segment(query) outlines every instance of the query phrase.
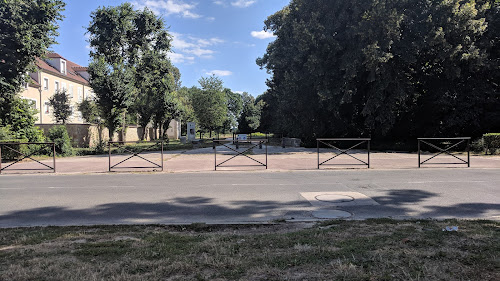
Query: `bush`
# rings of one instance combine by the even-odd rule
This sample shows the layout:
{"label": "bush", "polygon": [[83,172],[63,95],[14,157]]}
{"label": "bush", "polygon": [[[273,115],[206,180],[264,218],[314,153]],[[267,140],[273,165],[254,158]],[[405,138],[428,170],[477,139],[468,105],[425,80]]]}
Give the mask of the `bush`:
{"label": "bush", "polygon": [[48,133],[48,139],[50,142],[54,142],[55,144],[56,153],[61,155],[64,156],[68,156],[73,154],[73,150],[71,144],[71,140],[65,126],[55,126],[50,129]]}
{"label": "bush", "polygon": [[500,133],[490,133],[482,135],[484,136],[483,137],[484,147],[487,155],[488,151],[491,153],[489,154],[494,154],[498,148],[499,150],[500,148]]}
{"label": "bush", "polygon": [[0,142],[6,142],[3,140],[6,140],[15,139],[14,134],[11,130],[11,128],[10,126],[6,126],[4,127],[0,127]]}
{"label": "bush", "polygon": [[[18,151],[26,155],[30,153],[29,147],[27,145],[15,144],[9,144],[11,145],[7,145],[12,149],[7,148],[7,146],[3,145],[2,148],[1,155],[2,161],[8,161],[18,159],[21,155],[17,152],[15,151]],[[27,140],[25,139],[1,139],[0,143],[20,143],[27,142]]]}

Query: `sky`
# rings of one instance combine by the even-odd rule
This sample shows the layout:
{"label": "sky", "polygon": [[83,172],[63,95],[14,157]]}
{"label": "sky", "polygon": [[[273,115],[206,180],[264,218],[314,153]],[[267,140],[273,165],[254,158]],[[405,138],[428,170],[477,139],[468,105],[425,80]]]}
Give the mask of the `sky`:
{"label": "sky", "polygon": [[180,69],[182,86],[199,86],[198,81],[201,77],[206,77],[214,74],[223,80],[224,86],[238,93],[246,92],[256,97],[264,93],[267,88],[265,82],[269,77],[265,70],[261,70],[255,63],[257,58],[263,56],[269,43],[275,39],[272,33],[262,31],[265,19],[281,9],[288,4],[290,0],[133,0],[129,1],[113,0],[65,0],[66,4],[64,13],[65,18],[60,22],[59,35],[56,40],[59,44],[51,46],[50,50],[55,51],[67,59],[83,66],[87,66],[89,62],[89,45],[85,33],[91,19],[89,14],[101,6],[117,6],[124,2],[130,2],[138,9],[149,8],[164,20],[169,31],[174,36],[173,43],[173,52],[170,57],[174,65]]}

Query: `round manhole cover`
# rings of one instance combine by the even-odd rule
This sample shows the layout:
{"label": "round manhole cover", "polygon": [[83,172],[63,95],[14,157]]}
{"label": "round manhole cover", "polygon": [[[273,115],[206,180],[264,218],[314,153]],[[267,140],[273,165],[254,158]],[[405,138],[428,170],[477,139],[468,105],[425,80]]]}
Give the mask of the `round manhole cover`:
{"label": "round manhole cover", "polygon": [[315,196],[315,199],[319,201],[335,203],[340,203],[354,201],[354,198],[350,196],[346,195],[336,194],[321,194],[323,195],[319,195]]}
{"label": "round manhole cover", "polygon": [[315,218],[322,219],[335,219],[348,218],[352,216],[352,214],[346,211],[338,210],[320,210],[318,211],[313,211],[312,214]]}

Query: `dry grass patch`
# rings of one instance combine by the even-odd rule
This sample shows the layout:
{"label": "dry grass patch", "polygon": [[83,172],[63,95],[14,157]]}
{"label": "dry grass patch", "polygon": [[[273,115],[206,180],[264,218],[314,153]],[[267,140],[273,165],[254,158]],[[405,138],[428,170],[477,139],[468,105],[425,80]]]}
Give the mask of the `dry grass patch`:
{"label": "dry grass patch", "polygon": [[[196,224],[189,226],[113,226],[24,228],[0,229],[0,280],[396,280],[500,280],[500,254],[499,223],[488,221],[439,221],[427,220],[415,221],[370,220],[366,221],[331,221],[306,228],[302,225],[290,224],[264,225],[237,225],[215,226]],[[442,228],[448,225],[459,225],[459,232],[443,232]]]}

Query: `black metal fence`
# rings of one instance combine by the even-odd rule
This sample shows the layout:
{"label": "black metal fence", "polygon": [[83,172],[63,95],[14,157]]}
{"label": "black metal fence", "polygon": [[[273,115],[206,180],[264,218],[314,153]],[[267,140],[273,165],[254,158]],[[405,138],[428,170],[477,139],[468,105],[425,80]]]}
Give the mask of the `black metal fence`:
{"label": "black metal fence", "polygon": [[[9,168],[25,159],[29,159],[38,163],[46,167],[45,169],[19,169],[22,170],[52,170],[55,174],[56,170],[56,163],[55,158],[56,154],[55,147],[55,142],[25,142],[23,143],[0,143],[0,175],[3,170],[5,170]],[[35,159],[31,157],[37,154],[47,147],[45,146],[51,146],[52,154],[52,161],[54,165],[50,166]],[[8,151],[13,152],[21,157],[4,167],[2,167],[2,148]],[[27,145],[27,146],[34,145],[42,146],[43,147],[32,151],[28,154],[23,153],[20,148],[15,150],[14,146]]]}
{"label": "black metal fence", "polygon": [[[137,152],[131,149],[126,147],[127,144],[138,144],[143,143],[141,144],[148,143],[143,141],[115,142],[108,142],[109,167],[108,171],[111,172],[111,171],[127,161],[128,161],[135,157],[139,158],[153,165],[154,166],[145,166],[123,167],[121,168],[136,169],[159,168],[163,171],[164,169],[164,162],[163,158],[164,150],[164,141],[162,140],[160,141],[156,141],[152,144],[146,147],[141,149]],[[140,154],[150,150],[154,147],[158,147],[160,149],[161,157],[160,163],[156,163],[141,156]],[[120,161],[112,166],[112,152],[111,154],[112,147],[120,149],[127,153],[124,155],[131,155],[125,159]]]}
{"label": "black metal fence", "polygon": [[[459,160],[459,163],[432,163],[433,164],[465,164],[470,168],[470,143],[471,137],[456,137],[454,138],[418,138],[418,167],[420,168],[424,163],[431,164],[427,162],[435,158],[440,155],[445,154],[453,157]],[[424,144],[438,152],[430,157],[423,161],[421,161],[421,148],[422,144]],[[465,149],[467,153],[467,161],[451,153],[456,148],[465,143],[466,144]],[[437,145],[445,145],[444,148]]]}
{"label": "black metal fence", "polygon": [[[268,141],[264,139],[257,139],[242,141],[238,140],[232,141],[234,140],[215,140],[214,138],[213,142],[214,156],[215,161],[214,168],[216,171],[218,167],[222,167],[222,165],[234,159],[239,156],[245,157],[252,160],[252,161],[258,163],[253,166],[264,166],[267,170],[268,164],[267,165],[268,153]],[[224,147],[235,153],[233,156],[217,164],[217,144]],[[258,146],[261,150],[265,144],[265,161],[264,163],[250,156],[246,153],[251,151]],[[250,146],[243,151],[238,151],[240,145],[248,145]],[[233,148],[227,144],[233,143],[236,146]]]}
{"label": "black metal fence", "polygon": [[[320,169],[320,166],[325,164],[341,155],[346,155],[360,162],[360,164],[354,164],[357,165],[365,165],[370,169],[370,146],[371,138],[317,138],[317,154],[318,164],[317,168]],[[336,155],[324,161],[320,162],[320,144],[324,144],[328,147],[335,149],[340,152],[334,154]],[[365,143],[367,144],[367,161],[362,160],[352,155],[352,154],[348,152],[352,150]],[[357,143],[345,149],[340,148],[332,144],[332,142],[345,142],[348,141],[353,141]],[[344,164],[328,164],[331,165],[346,165]]]}

